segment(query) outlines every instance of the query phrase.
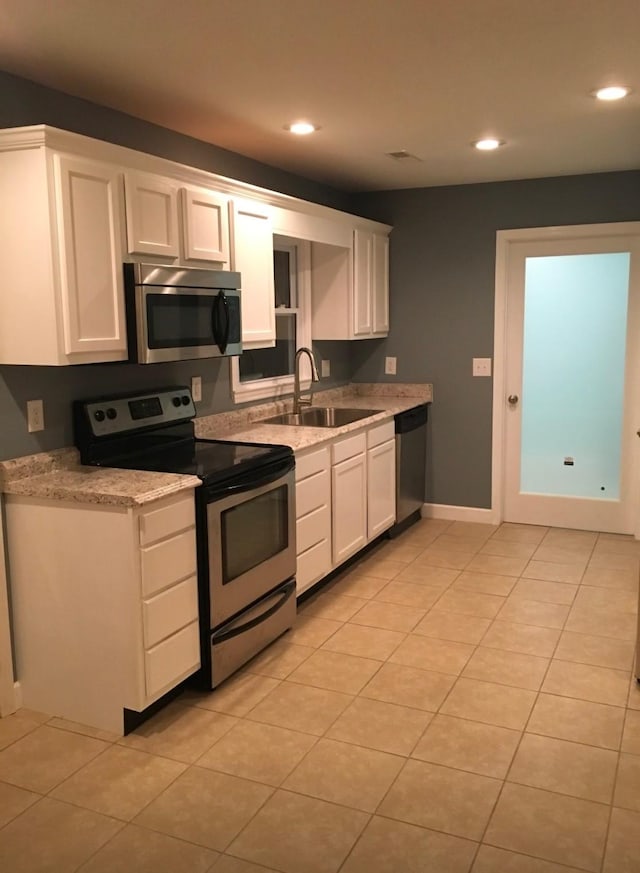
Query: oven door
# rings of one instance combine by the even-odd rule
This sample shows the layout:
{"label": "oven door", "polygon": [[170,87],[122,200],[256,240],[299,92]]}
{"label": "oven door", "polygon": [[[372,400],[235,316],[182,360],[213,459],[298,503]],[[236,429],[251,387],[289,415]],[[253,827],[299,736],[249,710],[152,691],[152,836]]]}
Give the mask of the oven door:
{"label": "oven door", "polygon": [[296,566],[295,520],[295,485],[294,462],[292,458],[252,474],[251,481],[232,486],[221,494],[215,492],[207,496],[207,522],[210,616],[210,626],[213,630],[258,600],[295,574]]}
{"label": "oven door", "polygon": [[150,363],[188,359],[237,355],[242,353],[240,307],[240,296],[237,290],[220,290],[212,289],[145,285],[136,287],[136,308],[138,362]]}

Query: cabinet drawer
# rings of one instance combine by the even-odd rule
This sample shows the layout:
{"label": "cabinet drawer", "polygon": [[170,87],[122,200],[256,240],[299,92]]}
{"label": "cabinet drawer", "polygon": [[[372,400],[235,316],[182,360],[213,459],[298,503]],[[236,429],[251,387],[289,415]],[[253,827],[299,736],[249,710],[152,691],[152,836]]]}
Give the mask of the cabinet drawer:
{"label": "cabinet drawer", "polygon": [[195,575],[164,591],[143,604],[144,645],[146,649],[150,648],[160,641],[198,618],[198,601],[197,580]]}
{"label": "cabinet drawer", "polygon": [[330,502],[330,479],[328,470],[324,470],[296,484],[296,517],[300,518],[312,511]]}
{"label": "cabinet drawer", "polygon": [[191,491],[183,497],[157,508],[146,511],[139,516],[139,537],[140,545],[144,546],[174,534],[188,527],[192,527],[195,523],[195,507],[193,494]]}
{"label": "cabinet drawer", "polygon": [[365,451],[366,447],[366,437],[364,432],[341,440],[332,445],[332,464],[336,464],[355,456]]}
{"label": "cabinet drawer", "polygon": [[395,434],[395,429],[394,420],[389,420],[391,421],[384,422],[371,428],[367,433],[367,447],[372,448],[394,438]]}
{"label": "cabinet drawer", "polygon": [[145,653],[145,677],[147,697],[154,697],[168,690],[188,675],[200,667],[199,622],[195,621]]}
{"label": "cabinet drawer", "polygon": [[327,447],[319,450],[304,454],[300,457],[296,456],[296,480],[299,481],[318,472],[328,468],[329,464],[329,453]]}
{"label": "cabinet drawer", "polygon": [[298,555],[320,541],[329,537],[331,528],[331,522],[330,507],[325,505],[306,515],[297,521],[296,530],[297,549]]}
{"label": "cabinet drawer", "polygon": [[328,574],[331,570],[331,544],[327,538],[308,549],[297,557],[296,585],[298,595]]}
{"label": "cabinet drawer", "polygon": [[162,541],[146,549],[141,550],[141,568],[143,597],[147,597],[172,584],[196,573],[196,551],[195,528],[191,528],[178,535]]}

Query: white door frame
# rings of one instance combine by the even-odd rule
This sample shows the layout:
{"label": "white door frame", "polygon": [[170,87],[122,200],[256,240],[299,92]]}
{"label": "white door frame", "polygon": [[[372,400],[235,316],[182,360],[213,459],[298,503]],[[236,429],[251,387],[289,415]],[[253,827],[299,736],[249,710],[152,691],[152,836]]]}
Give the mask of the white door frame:
{"label": "white door frame", "polygon": [[[640,235],[640,221],[543,227],[497,231],[496,240],[494,346],[493,412],[492,423],[492,478],[491,523],[500,523],[504,517],[504,496],[506,429],[506,409],[504,401],[506,388],[507,302],[509,254],[512,243],[554,241],[568,239]],[[636,512],[635,537],[640,538],[640,519]]]}

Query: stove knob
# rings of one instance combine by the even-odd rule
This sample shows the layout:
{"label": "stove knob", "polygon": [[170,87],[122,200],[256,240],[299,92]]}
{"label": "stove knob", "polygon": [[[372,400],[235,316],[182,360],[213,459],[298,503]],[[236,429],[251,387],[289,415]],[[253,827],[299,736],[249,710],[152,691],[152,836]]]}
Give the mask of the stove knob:
{"label": "stove knob", "polygon": [[172,402],[175,407],[179,407],[181,404],[181,400],[179,396],[175,396],[172,398]]}
{"label": "stove knob", "polygon": [[97,409],[94,413],[94,417],[96,421],[100,422],[104,421],[105,417],[105,415],[104,410],[100,409]]}
{"label": "stove knob", "polygon": [[106,410],[106,415],[108,419],[113,420],[117,417],[117,411],[115,408],[111,407]]}
{"label": "stove knob", "polygon": [[186,406],[189,405],[190,401],[190,397],[187,395],[183,395],[181,399],[182,405]]}

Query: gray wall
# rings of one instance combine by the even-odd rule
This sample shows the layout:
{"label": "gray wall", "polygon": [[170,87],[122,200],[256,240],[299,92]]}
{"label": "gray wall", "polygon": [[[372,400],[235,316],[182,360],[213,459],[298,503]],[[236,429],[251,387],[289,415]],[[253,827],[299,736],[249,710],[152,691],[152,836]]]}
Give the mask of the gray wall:
{"label": "gray wall", "polygon": [[397,355],[397,381],[433,381],[435,401],[430,412],[426,500],[434,503],[488,508],[491,504],[492,379],[471,377],[472,357],[493,357],[494,284],[496,231],[511,228],[640,220],[640,171],[559,178],[370,193],[355,196],[356,210],[394,226],[390,245],[391,329],[389,337],[381,342],[354,343],[352,358],[355,381],[393,381],[394,377],[384,377],[384,355]]}
{"label": "gray wall", "polygon": [[[42,367],[0,366],[0,460],[72,444],[71,402],[75,399],[170,384],[188,384],[192,374],[203,377],[203,402],[197,406],[200,416],[234,407],[229,390],[229,361],[208,361],[146,366],[123,364],[88,365],[71,367]],[[0,71],[0,128],[45,123],[156,155],[298,197],[348,211],[352,208],[349,195],[132,117],[44,87]],[[318,354],[331,360],[331,378],[322,381],[322,388],[348,381],[351,371],[349,343],[318,343]],[[28,435],[26,427],[26,402],[30,399],[44,399],[46,431]],[[10,289],[0,287],[0,293],[10,293]]]}

